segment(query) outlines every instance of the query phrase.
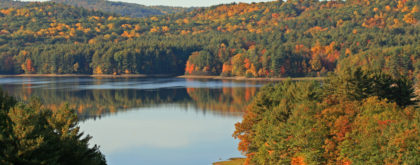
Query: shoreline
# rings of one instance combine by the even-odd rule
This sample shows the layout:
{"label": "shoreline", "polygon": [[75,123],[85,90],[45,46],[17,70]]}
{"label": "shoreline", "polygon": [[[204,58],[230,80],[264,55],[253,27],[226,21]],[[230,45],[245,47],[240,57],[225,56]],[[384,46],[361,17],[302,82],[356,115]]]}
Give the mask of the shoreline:
{"label": "shoreline", "polygon": [[281,81],[290,80],[294,81],[317,80],[322,80],[326,78],[324,77],[296,77],[290,78],[292,77],[276,78],[258,78],[236,77],[231,77],[215,76],[193,75],[182,75],[178,76],[174,75],[156,74],[123,74],[119,75],[107,74],[17,74],[15,75],[0,75],[0,78],[13,77],[81,77],[104,78],[160,78],[171,77],[175,78],[196,79],[204,79],[223,80],[227,80],[250,81]]}
{"label": "shoreline", "polygon": [[172,75],[163,75],[157,74],[153,75],[141,74],[123,74],[119,75],[107,74],[17,74],[15,75],[0,75],[0,78],[13,77],[84,77],[103,78],[137,78],[156,77],[175,77]]}
{"label": "shoreline", "polygon": [[247,158],[236,157],[238,158],[231,158],[227,160],[223,161],[214,162],[213,165],[243,165],[245,163],[246,159]]}
{"label": "shoreline", "polygon": [[214,76],[210,76],[192,75],[184,75],[180,76],[177,76],[177,78],[194,79],[205,79],[224,80],[239,80],[244,81],[242,80],[251,81],[283,81],[288,80],[297,81],[316,80],[323,80],[327,77],[293,77],[275,78],[256,78],[238,77],[232,77]]}

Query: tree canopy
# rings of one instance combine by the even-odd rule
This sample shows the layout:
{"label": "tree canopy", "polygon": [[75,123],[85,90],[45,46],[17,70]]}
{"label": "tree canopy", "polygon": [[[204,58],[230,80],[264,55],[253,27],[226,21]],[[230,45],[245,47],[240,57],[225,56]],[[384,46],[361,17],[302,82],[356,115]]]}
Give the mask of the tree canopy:
{"label": "tree canopy", "polygon": [[235,138],[240,138],[239,149],[247,154],[247,163],[264,164],[394,164],[415,164],[420,161],[418,155],[420,151],[418,147],[420,143],[419,132],[419,110],[413,105],[412,98],[413,94],[412,85],[408,80],[403,78],[395,79],[388,75],[380,72],[358,69],[347,69],[333,75],[323,82],[296,82],[288,81],[264,87],[256,97],[247,110],[242,122],[236,124]]}
{"label": "tree canopy", "polygon": [[0,90],[0,164],[66,164],[70,165],[77,164],[86,164],[102,165],[106,164],[105,158],[99,150],[98,146],[89,147],[90,136],[86,136],[79,130],[77,117],[74,111],[64,106],[54,111],[45,108],[40,102],[35,99],[27,103],[20,103]]}
{"label": "tree canopy", "polygon": [[[192,8],[173,7],[167,6],[147,6],[134,3],[118,2],[106,0],[49,0],[52,2],[60,3],[77,7],[81,7],[87,9],[96,10],[111,13],[117,14],[122,16],[135,17],[145,17],[153,15],[162,15],[174,13],[179,12],[192,10]],[[0,8],[22,7],[30,3],[30,2],[11,0],[2,0],[0,3]]]}
{"label": "tree canopy", "polygon": [[132,18],[50,2],[38,3],[30,3],[26,6],[9,8],[0,10],[0,57],[1,61],[0,72],[4,74],[33,73],[55,73],[114,74],[186,74],[261,77],[275,77],[324,76],[337,69],[350,66],[359,66],[373,68],[389,73],[393,77],[407,76],[412,79],[418,78],[419,36],[418,19],[420,19],[419,0],[387,0],[381,1],[365,0],[361,1],[277,1],[251,4],[241,3],[226,4],[160,16],[152,16],[145,18]]}

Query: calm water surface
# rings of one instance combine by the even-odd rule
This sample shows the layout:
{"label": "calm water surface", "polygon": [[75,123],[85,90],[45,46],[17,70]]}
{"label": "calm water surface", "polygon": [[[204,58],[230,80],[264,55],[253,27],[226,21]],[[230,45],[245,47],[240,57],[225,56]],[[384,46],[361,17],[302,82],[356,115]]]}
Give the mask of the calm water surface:
{"label": "calm water surface", "polygon": [[10,94],[24,101],[37,96],[51,109],[55,109],[67,103],[78,112],[81,130],[93,137],[91,144],[99,144],[101,151],[105,154],[108,164],[157,164],[204,165],[234,157],[243,157],[236,148],[238,141],[232,138],[235,123],[241,120],[243,111],[257,91],[265,83],[261,82],[233,81],[229,80],[192,80],[173,78],[157,78],[109,79],[81,78],[0,78],[0,86]]}

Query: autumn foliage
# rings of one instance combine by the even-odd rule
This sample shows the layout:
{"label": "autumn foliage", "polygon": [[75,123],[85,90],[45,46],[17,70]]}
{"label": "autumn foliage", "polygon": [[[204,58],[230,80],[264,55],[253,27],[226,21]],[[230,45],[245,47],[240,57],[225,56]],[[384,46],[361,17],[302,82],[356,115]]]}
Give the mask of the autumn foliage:
{"label": "autumn foliage", "polygon": [[[420,32],[417,26],[420,18],[419,1],[413,0],[390,0],[376,1],[370,0],[356,1],[302,1],[277,1],[251,4],[241,3],[226,4],[166,15],[143,18],[134,18],[101,12],[109,10],[102,6],[93,11],[52,2],[36,3],[28,3],[25,7],[16,3],[3,3],[4,7],[0,10],[0,24],[4,25],[0,30],[0,44],[5,45],[1,48],[0,59],[5,64],[0,66],[0,73],[14,74],[21,73],[59,73],[108,74],[161,74],[174,75],[185,74],[260,77],[277,77],[326,76],[328,72],[348,66],[374,67],[390,74],[395,78],[406,75],[413,80],[419,73],[417,64],[419,47],[417,36]],[[93,5],[99,5],[96,0],[93,4],[79,5],[89,8]],[[65,1],[72,5],[84,2],[76,1]]]}
{"label": "autumn foliage", "polygon": [[345,69],[321,83],[317,82],[292,82],[288,81],[264,87],[247,109],[242,122],[236,124],[236,130],[233,136],[240,139],[238,149],[246,154],[248,161],[255,164],[359,164],[363,163],[374,164],[414,164],[419,161],[418,155],[419,135],[419,116],[418,109],[412,103],[413,94],[412,83],[398,83],[408,80],[394,79],[389,76],[378,71],[367,71],[359,69]]}

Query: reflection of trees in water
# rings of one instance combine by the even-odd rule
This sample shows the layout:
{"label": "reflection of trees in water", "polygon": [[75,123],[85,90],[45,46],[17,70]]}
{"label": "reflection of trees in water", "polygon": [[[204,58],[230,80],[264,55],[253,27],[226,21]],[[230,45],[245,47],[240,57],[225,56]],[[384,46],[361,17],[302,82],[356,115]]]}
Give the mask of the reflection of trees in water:
{"label": "reflection of trees in water", "polygon": [[54,110],[67,103],[69,104],[70,108],[75,109],[79,114],[79,118],[82,120],[89,118],[94,118],[109,114],[125,111],[131,108],[151,106],[164,103],[182,102],[186,102],[190,99],[185,89],[170,89],[148,90],[119,89],[117,90],[112,89],[82,90],[58,89],[33,88],[29,90],[30,89],[23,87],[7,87],[6,85],[5,90],[11,94],[25,101],[34,96],[39,98],[43,101],[45,106]]}
{"label": "reflection of trees in water", "polygon": [[220,89],[220,88],[215,89],[203,88],[186,88],[189,95],[195,102],[198,108],[208,110],[212,110],[217,111],[223,114],[236,115],[241,115],[244,110],[249,103],[251,99],[257,92],[257,87],[249,87],[247,88],[224,88]]}
{"label": "reflection of trees in water", "polygon": [[[245,87],[231,87],[232,83],[238,82],[239,83],[243,83],[243,81],[229,80],[217,80],[222,82],[226,87],[220,88],[186,88],[189,95],[194,101],[195,105],[200,109],[206,110],[215,111],[223,115],[242,115],[247,105],[251,102],[252,97],[256,95],[258,89],[255,85],[262,83],[255,81],[247,82]],[[210,81],[206,79],[201,80],[187,79],[187,81]]]}
{"label": "reflection of trees in water", "polygon": [[156,106],[160,104],[171,103],[177,103],[183,106],[192,105],[202,112],[212,112],[223,115],[240,115],[243,110],[257,90],[255,87],[245,88],[217,88],[213,89],[205,88],[167,88],[152,90],[116,89],[75,90],[67,88],[60,88],[60,85],[54,84],[48,84],[47,88],[42,87],[38,88],[31,88],[35,86],[26,84],[24,85],[3,85],[4,89],[11,94],[23,100],[27,100],[34,96],[39,98],[43,101],[45,106],[54,110],[67,103],[69,104],[70,108],[75,109],[79,114],[79,118],[82,120],[99,117],[129,110],[134,108]]}

